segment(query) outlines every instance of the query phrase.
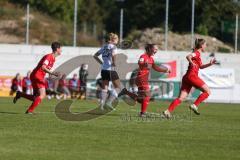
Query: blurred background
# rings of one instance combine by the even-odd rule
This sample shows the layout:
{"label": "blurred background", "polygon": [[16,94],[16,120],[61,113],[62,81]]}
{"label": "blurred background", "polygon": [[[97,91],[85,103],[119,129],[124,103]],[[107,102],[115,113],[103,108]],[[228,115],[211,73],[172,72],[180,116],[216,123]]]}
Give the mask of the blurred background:
{"label": "blurred background", "polygon": [[[144,43],[152,41],[160,45],[160,48],[165,49],[164,42],[166,37],[168,41],[167,50],[189,50],[191,45],[191,33],[203,35],[211,39],[208,46],[216,45],[218,46],[210,51],[226,52],[230,53],[234,52],[235,42],[235,37],[239,35],[239,32],[236,33],[236,25],[238,18],[237,16],[240,10],[238,0],[208,0],[204,1],[200,0],[111,0],[57,0],[0,0],[0,43],[29,44],[47,44],[51,43],[53,39],[57,39],[66,46],[100,46],[103,41],[104,35],[108,32],[115,32],[122,36],[122,38],[134,41],[133,48],[138,48]],[[76,42],[73,41],[76,37]]]}
{"label": "blurred background", "polygon": [[[137,68],[137,60],[139,56],[143,52],[142,48],[147,43],[155,43],[159,46],[160,50],[155,58],[157,63],[170,66],[174,72],[170,75],[159,74],[152,71],[151,77],[152,85],[152,89],[156,98],[162,98],[171,99],[177,96],[182,75],[184,74],[188,65],[185,59],[186,54],[190,52],[195,38],[202,38],[206,39],[208,44],[207,53],[203,55],[203,61],[207,62],[213,57],[217,58],[218,64],[209,69],[201,72],[201,76],[214,91],[208,101],[227,102],[240,102],[240,70],[238,66],[240,64],[239,47],[240,49],[239,28],[240,1],[235,0],[132,0],[37,0],[0,0],[0,96],[9,96],[10,89],[12,84],[12,80],[18,72],[21,78],[25,77],[28,71],[33,69],[41,57],[45,54],[51,52],[50,47],[51,41],[59,41],[64,45],[63,50],[63,54],[58,59],[54,68],[66,74],[68,80],[77,74],[79,81],[81,66],[87,65],[88,75],[88,88],[87,95],[93,95],[96,89],[96,79],[100,78],[99,75],[100,67],[96,67],[95,62],[91,60],[92,55],[97,51],[105,41],[106,34],[110,32],[114,32],[118,34],[120,38],[120,42],[126,42],[129,44],[127,49],[120,45],[119,53],[123,55],[119,60],[119,67],[120,77],[126,87],[133,71],[126,71],[126,66],[133,65],[132,69]],[[193,97],[197,96],[200,92],[193,92]]]}

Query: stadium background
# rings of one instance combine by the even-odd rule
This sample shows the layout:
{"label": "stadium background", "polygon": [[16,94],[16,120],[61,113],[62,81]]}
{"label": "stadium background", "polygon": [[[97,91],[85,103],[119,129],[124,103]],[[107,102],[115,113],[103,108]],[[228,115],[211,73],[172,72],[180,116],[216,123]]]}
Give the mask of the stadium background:
{"label": "stadium background", "polygon": [[[233,160],[240,159],[239,149],[240,145],[240,105],[240,57],[239,52],[240,44],[239,37],[239,1],[235,0],[102,0],[0,0],[0,160],[26,160],[30,159],[39,160],[93,159],[146,160],[152,159],[193,160]],[[86,121],[69,121],[63,120],[56,116],[56,106],[67,101],[71,103],[71,113],[78,116],[91,110],[97,109],[98,101],[95,97],[95,82],[101,67],[93,60],[92,56],[104,42],[104,37],[109,32],[116,32],[125,42],[131,42],[132,46],[127,49],[119,49],[117,68],[124,85],[128,86],[130,73],[137,67],[137,58],[144,52],[142,48],[147,43],[157,43],[160,49],[155,58],[156,63],[172,67],[172,75],[151,73],[151,84],[152,94],[159,100],[151,101],[148,108],[149,117],[143,118],[139,117],[140,105],[130,106],[120,100],[116,110],[97,118]],[[27,71],[33,69],[44,54],[51,52],[50,43],[56,40],[63,44],[63,53],[57,59],[54,69],[68,74],[69,79],[74,73],[78,73],[79,67],[82,63],[88,63],[89,74],[88,79],[88,93],[90,97],[85,100],[74,99],[70,100],[44,99],[36,110],[36,115],[30,115],[24,114],[31,102],[20,98],[17,104],[12,104],[12,97],[8,97],[12,78],[19,72],[23,78]],[[161,117],[163,111],[167,109],[172,99],[178,95],[181,78],[187,67],[186,54],[191,53],[193,39],[201,37],[205,38],[208,44],[207,52],[202,55],[203,61],[207,63],[214,55],[219,64],[201,71],[201,75],[211,88],[212,94],[206,102],[201,104],[199,109],[201,115],[197,116],[189,112],[188,106],[199,93],[196,89],[187,101],[182,103],[173,114],[173,119],[165,119]]]}
{"label": "stadium background", "polygon": [[[180,1],[172,0],[149,1],[145,0],[136,1],[132,0],[104,0],[100,1],[96,0],[89,1],[85,0],[57,1],[58,2],[44,0],[40,2],[33,0],[26,0],[22,1],[10,0],[2,0],[0,3],[2,7],[0,10],[0,36],[1,48],[0,52],[1,56],[0,61],[0,96],[8,96],[10,83],[10,79],[18,73],[24,76],[28,70],[33,69],[38,60],[45,54],[50,52],[48,45],[53,39],[58,40],[64,45],[63,50],[63,55],[59,58],[54,67],[61,72],[67,73],[69,78],[80,69],[78,68],[83,62],[89,65],[90,72],[89,77],[89,95],[94,95],[91,90],[93,83],[99,76],[99,70],[96,69],[97,64],[91,57],[104,42],[104,38],[107,32],[112,31],[118,33],[120,37],[120,41],[126,41],[131,44],[128,48],[119,52],[126,56],[120,60],[118,68],[122,80],[126,85],[132,71],[129,67],[131,64],[135,70],[138,56],[144,51],[141,48],[148,42],[159,44],[160,50],[155,57],[157,63],[170,66],[173,72],[171,75],[161,74],[152,71],[151,78],[154,84],[150,86],[154,92],[157,92],[154,98],[163,99],[171,99],[177,96],[181,78],[186,70],[187,64],[185,56],[192,49],[194,39],[201,37],[207,40],[208,46],[207,52],[203,56],[204,62],[208,61],[214,56],[218,59],[218,65],[201,71],[201,76],[211,88],[213,93],[207,101],[212,102],[239,103],[239,98],[240,70],[237,66],[239,63],[238,47],[240,41],[238,41],[239,33],[239,1],[236,0],[232,1],[224,0],[220,2],[216,1],[209,1],[208,6],[199,0],[187,0],[185,4]],[[197,96],[200,93],[196,91],[190,99]],[[70,64],[65,67],[61,66],[66,63]],[[89,57],[84,60],[83,55]],[[157,85],[155,81],[160,81]],[[142,18],[134,18],[139,16]]]}

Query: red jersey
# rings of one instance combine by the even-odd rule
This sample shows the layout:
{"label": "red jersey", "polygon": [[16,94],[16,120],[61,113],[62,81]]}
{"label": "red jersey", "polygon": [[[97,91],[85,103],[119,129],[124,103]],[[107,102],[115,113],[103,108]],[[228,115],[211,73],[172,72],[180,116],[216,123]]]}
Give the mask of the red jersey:
{"label": "red jersey", "polygon": [[138,77],[142,77],[143,78],[148,79],[149,75],[149,72],[152,67],[153,63],[154,65],[154,60],[152,56],[150,56],[145,53],[141,55],[138,62],[139,67],[138,76]]}
{"label": "red jersey", "polygon": [[193,66],[192,64],[189,64],[188,68],[187,73],[193,73],[198,74],[199,69],[202,64],[201,56],[199,51],[194,51],[192,54],[192,60],[194,64],[197,64]]}
{"label": "red jersey", "polygon": [[51,53],[46,55],[39,61],[39,62],[36,68],[32,71],[31,76],[33,76],[38,79],[43,80],[45,76],[46,72],[45,73],[42,69],[42,66],[45,65],[48,70],[49,68],[49,70],[53,67],[55,60],[55,58],[53,54]]}

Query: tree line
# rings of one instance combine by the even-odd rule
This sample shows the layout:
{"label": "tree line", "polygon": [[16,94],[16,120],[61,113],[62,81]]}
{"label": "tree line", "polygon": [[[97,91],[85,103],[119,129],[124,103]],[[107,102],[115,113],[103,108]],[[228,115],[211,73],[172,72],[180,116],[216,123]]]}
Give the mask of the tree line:
{"label": "tree line", "polygon": [[[136,29],[141,30],[148,28],[159,27],[164,28],[165,20],[165,6],[166,0],[126,0],[123,2],[115,0],[78,0],[78,30],[80,31],[93,30],[93,26],[97,26],[97,34],[101,36],[103,29],[107,32],[119,32],[120,7],[124,9],[124,36],[126,37],[130,33]],[[218,38],[223,39],[222,35],[223,31],[222,25],[224,21],[234,23],[236,13],[240,11],[239,3],[236,3],[232,0],[195,0],[195,32],[206,35],[214,36]],[[54,18],[61,20],[67,23],[73,23],[74,11],[74,0],[21,0],[9,0],[10,2],[22,5],[28,3],[35,9]],[[191,20],[192,0],[169,0],[169,30],[180,33],[188,33],[191,29]]]}

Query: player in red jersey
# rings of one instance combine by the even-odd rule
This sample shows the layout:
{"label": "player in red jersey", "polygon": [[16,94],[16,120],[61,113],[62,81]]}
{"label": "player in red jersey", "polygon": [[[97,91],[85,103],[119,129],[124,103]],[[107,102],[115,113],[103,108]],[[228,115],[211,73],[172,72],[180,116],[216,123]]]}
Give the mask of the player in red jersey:
{"label": "player in red jersey", "polygon": [[32,114],[35,108],[40,104],[42,100],[46,95],[46,91],[45,86],[46,86],[45,81],[45,74],[47,73],[51,75],[53,75],[57,77],[60,77],[60,73],[58,72],[52,72],[51,69],[53,67],[55,60],[55,58],[61,54],[61,44],[57,42],[53,42],[51,46],[53,52],[46,55],[41,59],[36,67],[32,72],[30,76],[30,77],[32,84],[34,95],[28,95],[22,92],[17,92],[17,93],[13,100],[13,103],[16,103],[18,99],[22,97],[27,99],[33,101],[33,102],[26,112],[28,114]]}
{"label": "player in red jersey", "polygon": [[197,106],[206,99],[207,99],[210,94],[210,90],[209,88],[201,78],[199,78],[198,73],[199,69],[203,69],[208,67],[216,63],[216,59],[211,59],[209,63],[205,64],[202,64],[201,55],[201,53],[205,51],[206,45],[206,41],[203,39],[196,39],[195,42],[195,47],[193,51],[194,52],[190,54],[186,57],[189,62],[187,73],[183,76],[181,90],[179,96],[172,102],[167,110],[163,112],[163,114],[166,118],[170,118],[171,117],[171,113],[188,95],[192,87],[194,87],[202,91],[202,92],[193,104],[189,107],[195,114],[199,115],[198,109]]}
{"label": "player in red jersey", "polygon": [[125,88],[119,93],[119,97],[126,94],[127,95],[136,101],[140,103],[141,103],[141,109],[140,116],[146,115],[145,114],[146,110],[150,100],[150,89],[149,84],[148,82],[150,69],[153,68],[155,71],[160,72],[170,73],[170,69],[169,69],[165,67],[161,67],[157,66],[154,62],[153,56],[157,53],[158,49],[157,45],[153,44],[147,44],[145,48],[145,50],[146,52],[140,56],[138,63],[139,67],[137,76],[136,80],[136,84],[138,88],[138,94],[133,94],[135,93],[130,92]]}

